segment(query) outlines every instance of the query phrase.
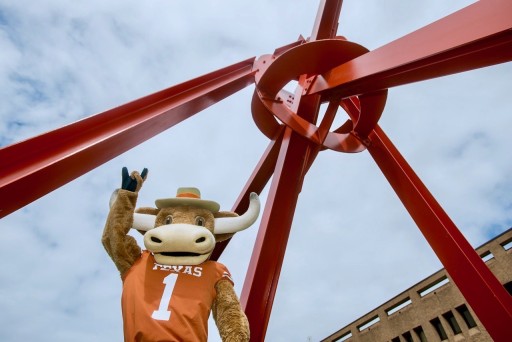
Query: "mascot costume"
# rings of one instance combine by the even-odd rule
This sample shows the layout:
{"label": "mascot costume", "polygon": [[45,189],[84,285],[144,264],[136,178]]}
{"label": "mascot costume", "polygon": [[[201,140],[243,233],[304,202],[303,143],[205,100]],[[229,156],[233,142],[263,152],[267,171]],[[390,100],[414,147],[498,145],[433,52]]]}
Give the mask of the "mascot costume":
{"label": "mascot costume", "polygon": [[[209,259],[217,241],[228,239],[235,233],[251,226],[258,217],[260,206],[258,196],[252,192],[248,211],[240,216],[232,212],[219,211],[219,204],[213,201],[201,199],[200,191],[195,188],[179,188],[176,197],[155,200],[156,208],[135,208],[138,194],[147,176],[147,168],[140,175],[136,170],[129,175],[127,169],[123,167],[121,188],[114,191],[110,203],[110,209],[102,238],[103,245],[119,271],[123,282],[122,305],[124,336],[126,342],[139,341],[151,342],[164,341],[207,341],[208,319],[211,311],[223,341],[249,341],[249,325],[234,289],[230,274],[225,266]],[[144,234],[144,251],[128,233],[133,228]]]}

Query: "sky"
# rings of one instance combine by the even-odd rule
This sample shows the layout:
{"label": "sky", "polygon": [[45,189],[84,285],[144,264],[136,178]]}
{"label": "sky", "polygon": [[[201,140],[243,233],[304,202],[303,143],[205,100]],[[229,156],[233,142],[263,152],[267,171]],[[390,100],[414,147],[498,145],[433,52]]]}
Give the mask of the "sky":
{"label": "sky", "polygon": [[[174,0],[0,1],[0,146],[7,146],[250,57],[272,53],[274,49],[310,35],[318,6],[318,1]],[[222,209],[229,211],[270,141],[255,126],[250,111],[250,101],[254,86],[245,89],[0,220],[1,241],[0,262],[0,341],[122,341],[121,280],[100,242],[111,192],[120,186],[123,165],[131,170],[149,168],[149,176],[139,196],[138,206],[151,206],[157,198],[174,197],[179,186],[197,186],[204,197],[219,202]],[[323,151],[307,174],[297,207],[266,337],[268,341],[319,341],[443,267],[366,151],[354,155]],[[512,227],[512,159],[510,155],[510,96],[512,67],[510,63],[390,89],[380,125],[474,248]],[[344,0],[337,33],[372,50],[466,6],[473,1],[414,1]],[[259,223],[235,236],[220,259],[230,270],[240,296]],[[210,341],[220,341],[214,324],[210,324]],[[338,121],[346,120],[340,110]],[[260,196],[264,203],[267,189]]]}

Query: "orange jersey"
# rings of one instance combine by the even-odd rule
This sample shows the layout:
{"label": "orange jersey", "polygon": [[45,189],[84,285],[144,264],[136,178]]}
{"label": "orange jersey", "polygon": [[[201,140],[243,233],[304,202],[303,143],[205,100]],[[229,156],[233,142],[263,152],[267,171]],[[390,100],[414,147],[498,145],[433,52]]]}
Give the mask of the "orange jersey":
{"label": "orange jersey", "polygon": [[153,254],[144,250],[141,256],[125,275],[123,281],[122,308],[124,327],[124,336],[126,342],[138,341],[142,342],[173,341],[206,341],[208,332],[208,320],[212,305],[216,295],[215,284],[222,279],[227,279],[232,282],[229,272],[225,266],[217,262],[207,261],[197,266],[171,266],[156,264]]}

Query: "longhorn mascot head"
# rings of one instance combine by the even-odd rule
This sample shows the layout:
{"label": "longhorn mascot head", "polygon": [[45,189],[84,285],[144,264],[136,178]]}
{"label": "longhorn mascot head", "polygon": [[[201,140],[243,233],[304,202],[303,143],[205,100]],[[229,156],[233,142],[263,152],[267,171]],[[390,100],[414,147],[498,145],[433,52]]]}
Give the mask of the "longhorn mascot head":
{"label": "longhorn mascot head", "polygon": [[[114,191],[110,201],[110,210],[102,237],[102,243],[120,272],[123,283],[122,306],[125,341],[207,341],[208,318],[211,310],[223,341],[249,341],[249,325],[233,287],[233,282],[227,268],[219,262],[210,260],[215,244],[252,225],[258,217],[260,208],[259,197],[251,192],[248,210],[240,216],[233,212],[219,211],[220,205],[214,201],[202,199],[198,188],[179,188],[175,197],[155,200],[156,207],[135,208],[138,193],[147,175],[147,168],[140,175],[136,170],[129,175],[127,169],[123,167],[121,188]],[[140,248],[134,238],[127,233],[133,228],[144,234],[144,249]]]}

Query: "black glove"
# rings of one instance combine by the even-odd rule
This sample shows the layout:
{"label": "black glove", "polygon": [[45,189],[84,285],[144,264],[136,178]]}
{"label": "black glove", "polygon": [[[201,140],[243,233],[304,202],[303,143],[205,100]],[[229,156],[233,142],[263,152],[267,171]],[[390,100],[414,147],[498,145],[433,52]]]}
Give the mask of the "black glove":
{"label": "black glove", "polygon": [[[123,167],[122,170],[122,182],[121,189],[127,190],[132,192],[136,190],[137,186],[137,180],[129,175],[127,167]],[[147,168],[144,168],[141,174],[142,179],[145,179],[146,176],[148,171]]]}

